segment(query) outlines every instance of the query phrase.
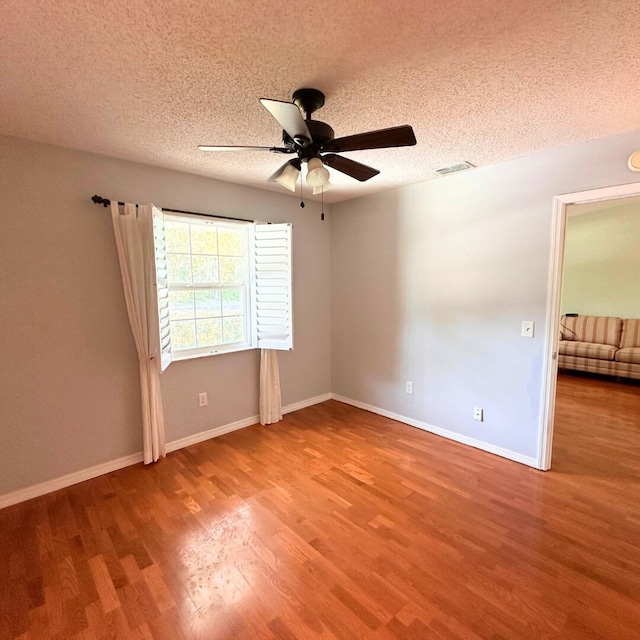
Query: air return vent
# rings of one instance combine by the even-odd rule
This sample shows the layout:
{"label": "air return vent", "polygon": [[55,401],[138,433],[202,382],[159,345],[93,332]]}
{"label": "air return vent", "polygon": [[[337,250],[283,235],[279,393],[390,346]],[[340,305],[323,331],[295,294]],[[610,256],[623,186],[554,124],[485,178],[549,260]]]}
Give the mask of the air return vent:
{"label": "air return vent", "polygon": [[465,161],[460,163],[441,168],[436,170],[436,173],[440,175],[446,175],[457,172],[476,167],[469,162]]}

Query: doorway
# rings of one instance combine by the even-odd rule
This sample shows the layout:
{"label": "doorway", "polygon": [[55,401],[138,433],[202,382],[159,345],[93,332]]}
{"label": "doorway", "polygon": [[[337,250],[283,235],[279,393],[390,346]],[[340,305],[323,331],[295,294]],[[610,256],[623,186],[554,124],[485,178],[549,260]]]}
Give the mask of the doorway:
{"label": "doorway", "polygon": [[547,308],[547,329],[544,370],[545,379],[543,384],[542,419],[538,452],[538,469],[550,470],[552,462],[552,453],[558,370],[557,364],[560,323],[562,286],[567,222],[570,205],[586,205],[592,203],[600,203],[604,205],[609,202],[640,196],[640,183],[622,185],[558,196],[554,200],[554,206],[552,228],[552,237]]}

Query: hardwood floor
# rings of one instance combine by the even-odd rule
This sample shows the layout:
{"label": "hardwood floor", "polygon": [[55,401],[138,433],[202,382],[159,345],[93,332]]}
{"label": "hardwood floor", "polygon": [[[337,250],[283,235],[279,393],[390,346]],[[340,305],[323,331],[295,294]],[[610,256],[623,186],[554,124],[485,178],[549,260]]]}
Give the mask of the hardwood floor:
{"label": "hardwood floor", "polygon": [[640,637],[640,386],[565,375],[560,376],[553,471],[546,474],[333,401],[287,415],[282,423],[266,428],[255,426],[170,454],[166,460],[150,467],[134,466],[0,511],[0,638],[78,638],[329,639],[449,640],[542,638],[623,640]]}

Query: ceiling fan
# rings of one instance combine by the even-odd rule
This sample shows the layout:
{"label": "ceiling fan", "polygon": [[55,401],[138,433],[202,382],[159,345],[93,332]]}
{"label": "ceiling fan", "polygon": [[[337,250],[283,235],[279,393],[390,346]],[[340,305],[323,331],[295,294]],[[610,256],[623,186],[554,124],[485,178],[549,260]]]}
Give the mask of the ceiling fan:
{"label": "ceiling fan", "polygon": [[307,181],[316,195],[330,186],[327,166],[362,182],[368,180],[378,174],[378,170],[339,155],[335,152],[344,152],[416,145],[416,140],[412,127],[405,125],[362,133],[339,138],[334,138],[334,130],[326,123],[311,119],[311,115],[325,104],[325,96],[320,90],[309,88],[295,90],[291,102],[263,99],[259,100],[282,127],[282,147],[254,146],[223,146],[199,145],[199,149],[205,151],[228,151],[261,150],[279,154],[296,154],[297,158],[287,161],[267,181],[275,181],[294,193],[303,162],[307,162]]}

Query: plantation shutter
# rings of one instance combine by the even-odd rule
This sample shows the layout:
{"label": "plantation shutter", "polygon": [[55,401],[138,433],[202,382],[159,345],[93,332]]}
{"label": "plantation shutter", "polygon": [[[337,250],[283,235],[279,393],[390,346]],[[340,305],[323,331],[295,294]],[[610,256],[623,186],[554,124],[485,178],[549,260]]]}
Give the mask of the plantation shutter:
{"label": "plantation shutter", "polygon": [[292,224],[254,224],[254,297],[253,301],[254,315],[254,325],[253,346],[264,349],[289,350],[293,348],[292,273],[291,265],[292,249]]}
{"label": "plantation shutter", "polygon": [[160,366],[162,372],[166,369],[172,361],[170,324],[169,317],[168,278],[165,239],[165,224],[163,211],[152,205],[153,220],[154,242],[155,271],[156,275],[155,283],[157,288],[161,361]]}

